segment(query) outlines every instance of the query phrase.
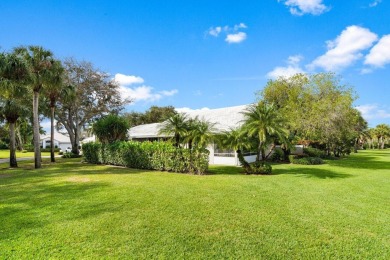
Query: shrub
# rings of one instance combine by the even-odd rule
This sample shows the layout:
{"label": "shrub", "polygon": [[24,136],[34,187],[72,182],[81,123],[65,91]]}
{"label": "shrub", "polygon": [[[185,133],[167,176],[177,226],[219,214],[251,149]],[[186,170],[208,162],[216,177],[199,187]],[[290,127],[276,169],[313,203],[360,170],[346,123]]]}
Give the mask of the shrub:
{"label": "shrub", "polygon": [[65,152],[64,154],[63,152],[62,158],[79,158],[83,156],[69,152]]}
{"label": "shrub", "polygon": [[272,172],[272,166],[269,164],[267,163],[258,162],[251,164],[252,175],[253,174],[271,174]]}
{"label": "shrub", "polygon": [[[43,148],[42,147],[41,152],[51,152],[51,148]],[[55,152],[59,152],[60,149],[59,148],[55,148],[54,151]]]}
{"label": "shrub", "polygon": [[290,163],[296,164],[307,165],[314,165],[323,164],[324,162],[321,158],[317,157],[302,156],[298,155],[290,155],[289,158]]}
{"label": "shrub", "polygon": [[316,148],[308,147],[303,149],[304,154],[308,155],[310,157],[314,157],[325,158],[326,156],[326,152]]}
{"label": "shrub", "polygon": [[275,149],[272,154],[270,158],[271,161],[275,162],[282,161],[284,157],[283,151],[279,149]]}
{"label": "shrub", "polygon": [[184,173],[203,174],[208,170],[208,150],[204,149],[195,149],[191,150],[174,147],[171,143],[159,142],[149,142],[120,141],[109,144],[93,143],[83,144],[83,153],[86,161],[90,163],[119,165],[131,168],[178,172]]}

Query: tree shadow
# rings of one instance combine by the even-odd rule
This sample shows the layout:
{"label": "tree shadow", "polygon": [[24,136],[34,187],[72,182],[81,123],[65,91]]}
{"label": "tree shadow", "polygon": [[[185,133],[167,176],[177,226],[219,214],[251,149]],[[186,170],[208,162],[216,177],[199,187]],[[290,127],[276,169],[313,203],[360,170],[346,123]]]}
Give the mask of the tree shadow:
{"label": "tree shadow", "polygon": [[230,166],[218,165],[214,165],[208,168],[207,175],[241,175],[245,174],[245,172],[243,168],[239,166]]}
{"label": "tree shadow", "polygon": [[328,170],[320,168],[310,167],[306,166],[302,166],[298,168],[292,167],[288,169],[273,169],[271,176],[272,175],[294,175],[298,177],[312,178],[327,179],[345,178],[349,178],[353,176],[352,174],[347,174]]}
{"label": "tree shadow", "polygon": [[[338,160],[331,160],[327,161],[328,164],[332,166],[333,166],[358,169],[364,169],[375,170],[386,169],[390,170],[390,162],[388,161],[384,161],[378,160],[378,157],[372,156],[366,156],[362,157],[358,156],[352,156],[348,157],[342,158]],[[390,156],[390,154],[388,153],[384,153],[384,155]]]}

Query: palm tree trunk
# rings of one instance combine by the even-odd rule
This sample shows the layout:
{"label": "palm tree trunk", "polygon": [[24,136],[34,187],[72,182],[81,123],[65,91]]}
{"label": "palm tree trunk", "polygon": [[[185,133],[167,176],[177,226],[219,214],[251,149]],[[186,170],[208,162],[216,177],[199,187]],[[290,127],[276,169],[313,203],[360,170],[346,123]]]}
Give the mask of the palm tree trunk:
{"label": "palm tree trunk", "polygon": [[38,108],[39,102],[39,92],[35,91],[34,90],[33,101],[33,126],[34,146],[34,155],[35,167],[36,169],[41,168],[41,158],[40,147],[39,120]]}
{"label": "palm tree trunk", "polygon": [[16,142],[15,133],[15,122],[9,122],[10,138],[10,167],[18,167],[16,157],[16,149],[15,140]]}
{"label": "palm tree trunk", "polygon": [[55,107],[53,106],[50,107],[51,111],[51,139],[50,137],[51,143],[51,152],[50,150],[51,156],[51,162],[55,163],[55,159],[54,148],[55,150],[54,141],[54,115]]}

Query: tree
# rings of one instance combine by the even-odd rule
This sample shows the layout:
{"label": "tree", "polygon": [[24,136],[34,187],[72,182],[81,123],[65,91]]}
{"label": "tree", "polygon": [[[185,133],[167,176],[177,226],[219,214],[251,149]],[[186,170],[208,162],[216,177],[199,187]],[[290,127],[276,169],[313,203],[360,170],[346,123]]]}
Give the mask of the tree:
{"label": "tree", "polygon": [[51,128],[50,132],[51,134],[51,143],[50,147],[51,153],[51,162],[55,162],[54,145],[54,121],[56,102],[57,100],[64,91],[63,78],[64,69],[63,69],[61,61],[55,60],[53,62],[47,77],[47,81],[44,85],[44,92],[49,101],[50,114]]}
{"label": "tree", "polygon": [[378,139],[378,149],[384,149],[385,147],[385,143],[386,139],[390,137],[390,126],[386,124],[380,124],[378,125],[377,125],[374,131],[374,133]]}
{"label": "tree", "polygon": [[179,113],[181,114],[176,114],[165,121],[159,131],[159,134],[173,135],[173,138],[175,142],[175,146],[178,147],[180,146],[187,134],[188,128],[188,116],[184,113]]}
{"label": "tree", "polygon": [[64,85],[70,87],[72,93],[62,94],[58,100],[57,112],[55,116],[58,128],[65,128],[69,135],[72,145],[72,153],[79,154],[79,147],[81,130],[91,124],[94,120],[110,113],[117,114],[122,110],[124,105],[130,102],[129,100],[122,100],[119,91],[119,86],[116,82],[112,80],[108,74],[97,69],[89,62],[81,62],[71,59],[66,59],[63,64],[65,70],[64,81]]}
{"label": "tree", "polygon": [[42,89],[48,77],[49,71],[52,66],[53,60],[53,53],[39,46],[30,46],[26,47],[19,47],[14,50],[16,54],[25,59],[30,71],[30,85],[32,89],[33,93],[33,115],[34,139],[34,152],[35,168],[41,168],[40,138],[39,128],[40,130],[39,121],[39,96]]}
{"label": "tree", "polygon": [[[256,162],[260,162],[260,156],[261,156],[263,163],[271,153],[274,147],[274,142],[277,137],[280,140],[286,140],[288,135],[285,126],[285,122],[283,118],[279,115],[277,110],[275,106],[267,104],[263,102],[260,102],[256,104],[251,106],[243,113],[245,117],[243,127],[244,132],[249,136],[256,137],[258,142],[257,149],[257,153]],[[267,156],[265,152],[266,147],[271,144],[273,144],[270,151]]]}
{"label": "tree", "polygon": [[10,144],[10,167],[17,167],[16,152],[16,134],[15,126],[18,119],[22,116],[28,114],[29,110],[26,106],[25,98],[28,91],[25,84],[26,79],[29,75],[26,65],[23,60],[14,54],[2,53],[0,57],[0,116],[7,120],[9,126]]}
{"label": "tree", "polygon": [[125,113],[124,116],[129,122],[131,126],[135,126],[144,124],[157,123],[162,122],[173,116],[177,113],[174,107],[172,106],[159,107],[157,106],[153,106],[143,113],[137,112],[135,112]]}
{"label": "tree", "polygon": [[274,81],[269,81],[263,91],[258,93],[259,99],[269,104],[275,104],[279,114],[283,116],[287,123],[287,127],[291,139],[300,139],[301,142],[308,144],[317,142],[324,146],[329,154],[332,152],[336,155],[343,153],[347,153],[354,145],[356,140],[356,132],[355,128],[360,128],[354,124],[360,124],[356,119],[356,112],[353,108],[353,101],[357,98],[352,88],[344,85],[340,85],[340,78],[331,73],[320,73],[312,75],[297,74],[289,78],[280,78]]}
{"label": "tree", "polygon": [[92,131],[96,136],[100,142],[107,144],[115,141],[119,141],[126,140],[127,131],[130,127],[129,123],[124,118],[113,114],[111,114],[97,120],[92,126]]}
{"label": "tree", "polygon": [[197,116],[196,118],[188,120],[187,123],[187,129],[184,138],[187,143],[188,143],[188,147],[191,151],[193,145],[198,148],[206,148],[207,145],[213,140],[215,135],[216,129],[214,128],[215,124],[202,119],[199,119]]}

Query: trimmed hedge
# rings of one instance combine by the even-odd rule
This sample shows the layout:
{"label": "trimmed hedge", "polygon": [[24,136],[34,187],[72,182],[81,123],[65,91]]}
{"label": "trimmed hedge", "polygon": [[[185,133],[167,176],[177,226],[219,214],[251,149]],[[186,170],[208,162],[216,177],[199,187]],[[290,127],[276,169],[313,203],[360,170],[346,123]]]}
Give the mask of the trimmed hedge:
{"label": "trimmed hedge", "polygon": [[303,149],[304,154],[308,155],[309,157],[313,157],[326,158],[327,156],[325,151],[315,148],[309,147],[308,147]]}
{"label": "trimmed hedge", "polygon": [[289,159],[290,163],[296,164],[307,165],[316,165],[323,164],[324,162],[321,158],[317,157],[302,156],[296,155],[289,155]]}
{"label": "trimmed hedge", "polygon": [[172,144],[163,142],[149,142],[119,141],[110,144],[92,143],[87,143],[82,146],[84,158],[87,162],[95,164],[108,164],[128,167],[129,168],[146,169],[155,170],[177,172],[184,173],[203,174],[208,170],[208,159],[209,151],[205,149],[200,150],[196,149],[191,150],[180,148],[175,148]]}

